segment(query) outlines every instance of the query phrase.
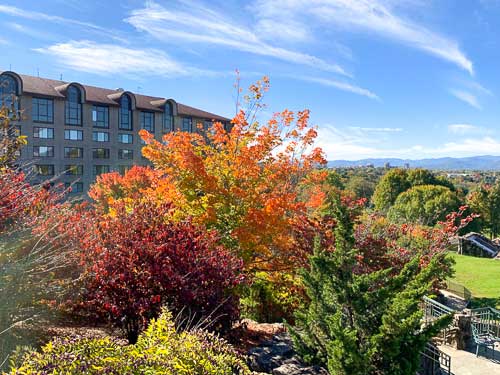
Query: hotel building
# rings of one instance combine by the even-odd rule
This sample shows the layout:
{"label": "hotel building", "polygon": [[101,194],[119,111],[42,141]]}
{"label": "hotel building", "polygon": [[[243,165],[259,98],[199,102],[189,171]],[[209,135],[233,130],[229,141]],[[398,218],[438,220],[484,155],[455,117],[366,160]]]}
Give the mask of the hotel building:
{"label": "hotel building", "polygon": [[230,119],[179,103],[172,99],[137,94],[121,89],[108,89],[90,86],[75,82],[68,82],[24,75],[9,71],[0,72],[0,105],[14,106],[20,114],[19,119],[14,122],[21,134],[27,137],[28,144],[21,150],[20,163],[32,165],[36,182],[52,179],[57,176],[57,180],[67,185],[71,185],[74,193],[86,192],[98,174],[114,171],[123,173],[133,165],[147,165],[148,161],[141,156],[141,149],[144,145],[138,134],[139,129],[145,129],[154,134],[156,139],[160,140],[164,134],[172,131],[205,132],[216,121],[222,122],[226,127],[230,126]]}

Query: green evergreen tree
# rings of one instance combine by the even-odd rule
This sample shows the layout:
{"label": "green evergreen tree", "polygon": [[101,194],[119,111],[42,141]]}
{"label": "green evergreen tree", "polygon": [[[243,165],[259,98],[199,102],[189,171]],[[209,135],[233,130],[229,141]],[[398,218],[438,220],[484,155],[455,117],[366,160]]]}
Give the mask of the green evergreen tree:
{"label": "green evergreen tree", "polygon": [[310,258],[310,269],[302,271],[302,278],[310,303],[305,309],[297,312],[295,327],[289,327],[296,350],[307,362],[322,365],[328,368],[331,375],[365,375],[369,374],[414,375],[418,368],[420,359],[420,352],[428,341],[451,321],[451,317],[443,317],[427,327],[422,328],[422,313],[419,304],[423,297],[429,290],[439,271],[439,264],[445,260],[443,255],[436,255],[426,267],[420,267],[420,260],[417,255],[395,276],[390,268],[366,274],[357,272],[357,258],[359,253],[354,244],[353,223],[349,208],[341,204],[339,197],[331,197],[330,202],[330,212],[336,220],[334,231],[335,235],[335,249],[322,249],[317,240],[314,253]]}

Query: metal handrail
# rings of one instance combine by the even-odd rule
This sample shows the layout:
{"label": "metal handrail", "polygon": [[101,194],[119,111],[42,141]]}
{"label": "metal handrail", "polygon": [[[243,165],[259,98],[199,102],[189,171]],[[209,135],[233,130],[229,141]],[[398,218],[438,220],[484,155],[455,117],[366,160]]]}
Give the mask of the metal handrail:
{"label": "metal handrail", "polygon": [[446,315],[455,313],[456,311],[451,308],[432,299],[424,295],[423,299],[425,304],[425,313],[426,317],[431,316],[429,317],[437,318]]}
{"label": "metal handrail", "polygon": [[421,368],[419,372],[420,375],[433,375],[444,374],[451,375],[451,357],[437,348],[436,346],[431,343],[427,343],[423,351],[421,352],[422,360]]}

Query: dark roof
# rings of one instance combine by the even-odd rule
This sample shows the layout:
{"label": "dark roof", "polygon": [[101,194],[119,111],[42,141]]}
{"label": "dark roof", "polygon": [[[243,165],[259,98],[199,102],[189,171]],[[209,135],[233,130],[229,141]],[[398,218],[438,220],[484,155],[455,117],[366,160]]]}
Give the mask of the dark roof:
{"label": "dark roof", "polygon": [[[65,96],[60,89],[65,87],[72,82],[63,81],[24,75],[20,75],[23,82],[23,92],[31,94],[41,95],[56,98],[65,98]],[[117,106],[119,103],[115,99],[120,90],[116,90],[96,87],[95,86],[81,85],[84,89],[87,102]],[[163,112],[163,105],[167,99],[163,98],[131,93],[135,96],[136,104],[136,108],[144,110]],[[177,103],[177,113],[181,116],[189,116],[221,121],[229,121],[231,119],[205,111],[179,103]]]}

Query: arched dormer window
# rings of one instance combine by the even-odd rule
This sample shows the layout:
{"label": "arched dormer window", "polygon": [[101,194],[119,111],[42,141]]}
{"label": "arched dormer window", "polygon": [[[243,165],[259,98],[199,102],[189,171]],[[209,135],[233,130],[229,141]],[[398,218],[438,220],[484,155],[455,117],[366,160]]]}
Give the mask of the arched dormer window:
{"label": "arched dormer window", "polygon": [[69,86],[66,93],[65,112],[65,122],[67,125],[71,125],[82,126],[82,96],[79,88],[73,86]]}
{"label": "arched dormer window", "polygon": [[174,130],[174,120],[172,103],[170,102],[166,102],[164,109],[164,118],[163,131],[166,132],[170,132]]}
{"label": "arched dormer window", "polygon": [[128,130],[133,130],[132,115],[132,102],[129,95],[125,94],[121,96],[120,100],[119,123],[119,129]]}
{"label": "arched dormer window", "polygon": [[6,107],[11,109],[17,113],[19,109],[19,104],[17,96],[18,92],[18,84],[15,78],[8,74],[0,75],[0,107]]}

